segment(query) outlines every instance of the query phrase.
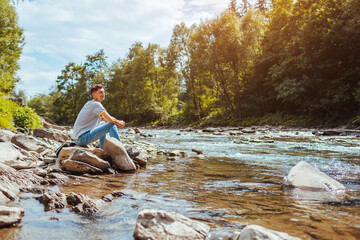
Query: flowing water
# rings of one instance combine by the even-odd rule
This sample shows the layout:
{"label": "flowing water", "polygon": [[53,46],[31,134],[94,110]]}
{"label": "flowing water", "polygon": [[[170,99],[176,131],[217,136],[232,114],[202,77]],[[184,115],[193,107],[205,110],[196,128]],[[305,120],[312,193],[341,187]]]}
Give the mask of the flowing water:
{"label": "flowing water", "polygon": [[[177,212],[210,225],[213,232],[240,230],[249,224],[257,224],[267,228],[284,232],[303,239],[360,239],[360,138],[355,136],[338,136],[334,137],[316,136],[309,131],[284,131],[264,128],[250,134],[232,135],[227,132],[219,133],[189,132],[177,130],[143,130],[154,137],[139,140],[155,143],[162,149],[184,151],[190,155],[169,160],[166,156],[159,156],[149,160],[147,168],[139,170],[135,174],[105,175],[95,176],[87,181],[71,181],[64,185],[50,188],[56,192],[80,192],[92,197],[100,197],[118,189],[126,194],[105,205],[99,213],[91,216],[77,215],[66,209],[59,213],[54,211],[45,212],[43,206],[34,198],[35,194],[22,194],[20,200],[10,204],[25,208],[26,214],[17,228],[0,229],[0,236],[5,239],[132,239],[138,211],[148,208]],[[351,199],[341,203],[323,203],[301,195],[295,192],[282,189],[282,182],[289,170],[301,160],[308,162],[328,175],[344,184],[350,191]],[[190,150],[194,148],[204,150],[204,155],[200,156]]]}

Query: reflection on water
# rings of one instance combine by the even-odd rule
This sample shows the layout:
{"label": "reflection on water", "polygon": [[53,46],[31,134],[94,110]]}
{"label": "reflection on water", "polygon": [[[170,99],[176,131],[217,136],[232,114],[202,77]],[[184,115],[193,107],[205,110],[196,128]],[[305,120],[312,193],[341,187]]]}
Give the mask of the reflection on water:
{"label": "reflection on water", "polygon": [[[92,197],[99,197],[119,189],[127,194],[107,204],[99,213],[92,216],[76,215],[66,209],[60,213],[52,212],[44,212],[42,205],[35,200],[31,194],[23,194],[21,200],[11,204],[25,208],[26,214],[18,228],[4,229],[0,230],[0,236],[5,239],[133,239],[133,233],[138,212],[146,208],[151,208],[178,212],[184,215],[207,223],[212,227],[212,231],[223,230],[240,229],[249,224],[258,224],[271,229],[285,232],[303,239],[360,239],[360,185],[359,138],[349,136],[337,137],[315,137],[309,132],[266,131],[259,133],[234,136],[228,134],[220,135],[180,132],[176,130],[148,130],[154,137],[145,140],[158,144],[162,148],[172,150],[182,150],[190,153],[189,157],[168,161],[165,156],[150,159],[147,169],[141,170],[134,174],[107,175],[91,178],[87,181],[70,181],[66,185],[51,189],[67,193],[71,191],[84,193]],[[304,160],[319,168],[327,174],[339,181],[351,190],[352,200],[341,204],[324,204],[302,198],[295,192],[284,191],[281,186],[282,180],[289,170],[300,160]],[[206,156],[200,157],[190,151],[194,148],[204,150]]]}

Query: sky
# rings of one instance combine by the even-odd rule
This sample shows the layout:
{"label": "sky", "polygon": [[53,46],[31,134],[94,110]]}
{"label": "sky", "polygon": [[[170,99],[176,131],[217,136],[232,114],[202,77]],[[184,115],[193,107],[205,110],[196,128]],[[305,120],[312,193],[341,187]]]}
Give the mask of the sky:
{"label": "sky", "polygon": [[21,80],[17,85],[17,90],[23,90],[28,98],[34,97],[38,94],[48,94],[51,87],[55,85],[57,77],[68,62],[74,62],[78,64],[85,62],[87,55],[91,55],[103,48],[110,64],[120,58],[124,58],[132,45],[139,40],[145,47],[149,43],[155,43],[166,48],[169,44],[174,26],[183,22],[188,26],[215,17],[226,9],[231,0],[91,0],[25,0],[17,2],[16,9],[18,16],[18,25],[24,29],[25,43],[20,60],[20,69],[17,73]]}

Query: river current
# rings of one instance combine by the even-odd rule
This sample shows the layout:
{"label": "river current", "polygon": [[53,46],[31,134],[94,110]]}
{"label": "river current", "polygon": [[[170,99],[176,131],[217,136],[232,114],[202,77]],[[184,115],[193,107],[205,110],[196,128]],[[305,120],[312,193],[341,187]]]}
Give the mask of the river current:
{"label": "river current", "polygon": [[[107,204],[97,213],[91,216],[79,215],[70,212],[67,208],[60,212],[51,211],[45,212],[43,206],[35,198],[36,194],[24,193],[18,201],[8,204],[25,208],[25,215],[17,228],[0,229],[1,239],[132,239],[138,212],[147,208],[178,212],[190,218],[198,220],[210,225],[213,232],[222,232],[240,230],[249,224],[257,224],[270,229],[284,232],[302,239],[360,239],[360,138],[354,135],[340,136],[318,136],[307,130],[284,130],[265,128],[257,128],[254,133],[244,133],[240,135],[237,129],[213,132],[173,130],[161,130],[147,129],[142,131],[153,136],[145,138],[128,135],[131,139],[153,143],[167,151],[182,151],[184,155],[169,159],[166,155],[149,159],[147,168],[130,174],[92,176],[88,182],[69,181],[66,185],[51,187],[52,191],[83,193],[91,197],[100,197],[116,190],[122,191],[125,195]],[[347,187],[351,196],[349,200],[341,203],[324,203],[282,188],[282,181],[292,167],[302,160],[308,162]],[[202,150],[204,154],[198,156],[192,149]],[[121,135],[126,136],[126,130],[121,130]]]}

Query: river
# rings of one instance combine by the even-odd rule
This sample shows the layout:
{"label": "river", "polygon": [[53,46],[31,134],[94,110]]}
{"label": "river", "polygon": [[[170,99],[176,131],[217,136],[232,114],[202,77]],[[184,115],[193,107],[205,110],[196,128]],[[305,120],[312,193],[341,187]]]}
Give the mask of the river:
{"label": "river", "polygon": [[[99,197],[120,189],[125,195],[107,204],[100,212],[91,216],[77,215],[66,209],[59,213],[54,211],[45,212],[43,206],[34,198],[34,194],[24,193],[19,200],[8,205],[24,207],[26,213],[18,227],[0,230],[1,238],[7,239],[132,239],[137,215],[142,209],[149,208],[178,212],[188,217],[207,223],[214,232],[240,230],[249,224],[257,224],[270,229],[284,232],[303,239],[360,239],[360,138],[354,135],[340,136],[315,136],[310,130],[282,130],[263,127],[256,129],[256,133],[246,133],[239,135],[237,129],[215,132],[147,129],[143,131],[153,137],[134,139],[157,144],[161,149],[184,152],[188,155],[169,160],[167,156],[158,156],[149,160],[147,168],[139,170],[135,174],[105,175],[95,176],[88,182],[69,181],[66,185],[52,187],[51,191],[60,191],[66,193],[71,191],[84,193],[92,197]],[[349,201],[338,203],[323,203],[310,198],[304,198],[291,191],[282,190],[282,182],[289,170],[301,160],[306,161],[345,185],[350,191],[351,197]],[[203,156],[192,151],[193,148],[205,151]],[[126,131],[122,130],[121,135],[126,135]],[[133,134],[128,138],[135,138]]]}

